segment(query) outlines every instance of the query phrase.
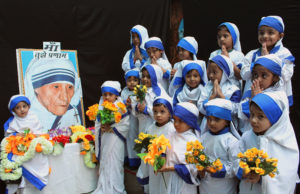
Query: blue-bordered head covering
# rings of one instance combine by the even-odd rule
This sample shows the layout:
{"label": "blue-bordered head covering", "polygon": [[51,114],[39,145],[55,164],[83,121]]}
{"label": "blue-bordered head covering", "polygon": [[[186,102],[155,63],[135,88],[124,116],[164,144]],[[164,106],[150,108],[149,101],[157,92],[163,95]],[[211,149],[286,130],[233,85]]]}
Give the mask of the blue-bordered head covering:
{"label": "blue-bordered head covering", "polygon": [[199,115],[199,111],[197,107],[192,103],[188,102],[179,102],[174,108],[174,116],[176,116],[178,117],[187,124],[193,129],[200,131],[200,129],[198,125],[197,120]]}
{"label": "blue-bordered head covering", "polygon": [[198,44],[195,38],[190,36],[188,36],[183,38],[182,38],[177,45],[177,47],[180,47],[192,53],[193,55],[193,60],[197,60],[197,55],[196,57],[198,50]]}
{"label": "blue-bordered head covering", "polygon": [[221,68],[223,72],[221,81],[220,85],[221,84],[227,80],[227,79],[231,80],[233,78],[234,74],[232,61],[227,56],[223,55],[218,55],[209,60],[215,63]]}
{"label": "blue-bordered head covering", "polygon": [[229,121],[233,120],[232,119],[231,112],[232,114],[232,105],[231,101],[226,99],[220,98],[214,98],[216,99],[209,100],[205,105],[206,112],[206,116],[212,116]]}
{"label": "blue-bordered head covering", "polygon": [[145,43],[148,39],[149,38],[147,29],[144,26],[140,25],[135,25],[130,31],[130,43],[134,49],[134,46],[132,42],[132,33],[137,33],[139,37],[140,41],[140,48],[144,49],[144,45]]}
{"label": "blue-bordered head covering", "polygon": [[107,92],[114,94],[118,96],[120,96],[121,88],[121,86],[119,82],[117,81],[106,81],[102,84],[101,88],[101,92],[103,95],[106,91]]}
{"label": "blue-bordered head covering", "polygon": [[274,74],[280,76],[281,76],[282,67],[282,63],[281,59],[274,54],[268,54],[270,55],[265,55],[257,58],[257,60],[253,63],[251,65],[251,72],[252,72],[255,65],[257,64],[262,66],[266,68]]}
{"label": "blue-bordered head covering", "polygon": [[8,107],[9,111],[13,114],[13,110],[19,102],[23,102],[22,101],[28,104],[29,106],[31,103],[30,101],[26,96],[22,95],[15,95],[11,97],[9,102]]}
{"label": "blue-bordered head covering", "polygon": [[172,99],[167,95],[162,95],[157,97],[156,97],[153,103],[153,107],[154,106],[157,104],[162,104],[166,106],[169,111],[169,112],[173,118],[173,108]]}
{"label": "blue-bordered head covering", "polygon": [[164,47],[160,38],[156,37],[152,37],[148,39],[145,44],[145,49],[147,49],[151,47],[157,48],[158,49],[164,51]]}
{"label": "blue-bordered head covering", "polygon": [[237,27],[234,23],[229,22],[225,22],[221,24],[217,27],[225,26],[228,30],[232,37],[233,43],[233,48],[238,51],[242,52],[240,41],[240,36],[239,31]]}
{"label": "blue-bordered head covering", "polygon": [[[232,121],[232,113],[233,105],[231,101],[226,99],[220,98],[214,98],[216,99],[209,100],[205,105],[206,112],[206,116],[212,116],[229,121],[230,121],[229,131],[238,139],[240,139],[240,136],[234,125]],[[206,129],[207,130],[209,130],[207,124]],[[222,133],[223,132],[219,133],[222,134]],[[224,132],[227,130],[223,131]]]}
{"label": "blue-bordered head covering", "polygon": [[282,114],[284,108],[288,107],[288,101],[286,95],[284,95],[286,97],[281,97],[282,95],[277,95],[277,93],[284,93],[280,91],[278,92],[267,92],[258,94],[252,98],[251,104],[254,103],[262,110],[272,125],[276,123],[278,121]]}
{"label": "blue-bordered head covering", "polygon": [[125,73],[125,81],[127,81],[127,79],[131,76],[135,77],[139,79],[140,78],[139,73],[140,73],[138,69],[136,67],[135,69],[129,70]]}
{"label": "blue-bordered head covering", "polygon": [[283,33],[284,31],[285,25],[284,27],[283,19],[279,16],[269,16],[265,17],[262,17],[260,22],[258,26],[258,30],[261,26],[268,26],[273,28],[279,32],[279,33]]}
{"label": "blue-bordered head covering", "polygon": [[185,77],[188,72],[192,70],[197,70],[201,78],[201,82],[200,83],[204,86],[207,82],[208,81],[207,78],[206,65],[204,61],[198,60],[185,60],[181,61],[176,73],[175,74],[173,80],[175,81],[172,81],[170,87],[178,86],[179,87],[184,85],[185,81]]}
{"label": "blue-bordered head covering", "polygon": [[151,86],[153,90],[157,97],[161,95],[161,89],[158,84],[162,82],[163,73],[161,69],[158,65],[153,65],[149,64],[151,65],[147,65],[142,68],[141,72],[145,69],[147,70],[150,76],[151,82]]}

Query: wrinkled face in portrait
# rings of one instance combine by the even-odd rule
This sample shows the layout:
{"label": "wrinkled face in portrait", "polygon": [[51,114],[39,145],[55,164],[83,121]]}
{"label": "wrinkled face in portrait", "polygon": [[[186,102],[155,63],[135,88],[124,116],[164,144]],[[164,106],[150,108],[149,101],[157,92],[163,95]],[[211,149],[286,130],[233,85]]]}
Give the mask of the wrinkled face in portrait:
{"label": "wrinkled face in portrait", "polygon": [[64,115],[67,111],[72,98],[74,94],[74,87],[72,84],[66,83],[50,83],[52,84],[47,84],[38,88],[35,89],[35,93],[39,101],[47,110],[55,115],[60,116]]}

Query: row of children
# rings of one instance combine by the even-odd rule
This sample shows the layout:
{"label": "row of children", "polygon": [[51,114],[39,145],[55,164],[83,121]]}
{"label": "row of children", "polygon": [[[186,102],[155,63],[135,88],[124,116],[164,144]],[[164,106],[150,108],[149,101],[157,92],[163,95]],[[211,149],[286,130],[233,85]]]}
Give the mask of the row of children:
{"label": "row of children", "polygon": [[[289,51],[282,44],[284,25],[282,19],[278,16],[263,17],[258,27],[258,39],[263,47],[249,52],[245,57],[241,51],[238,28],[233,24],[228,22],[219,25],[217,35],[218,43],[221,48],[211,54],[207,67],[204,61],[198,60],[196,56],[198,48],[197,41],[192,37],[186,37],[178,42],[178,55],[182,61],[173,65],[173,69],[166,56],[161,40],[156,37],[148,38],[147,30],[143,26],[137,25],[131,29],[131,49],[127,52],[123,60],[122,67],[125,72],[126,87],[121,91],[120,83],[115,81],[105,81],[101,87],[102,96],[99,105],[104,99],[114,103],[122,102],[126,104],[129,115],[123,115],[121,122],[109,126],[96,123],[95,128],[98,133],[97,155],[100,161],[100,165],[98,185],[94,193],[125,193],[123,161],[126,149],[129,166],[139,166],[137,174],[138,181],[144,186],[144,193],[197,193],[197,184],[201,193],[237,193],[238,178],[240,180],[239,193],[293,193],[298,179],[297,171],[299,160],[299,151],[293,128],[289,118],[289,108],[292,104],[291,79],[293,74],[294,58]],[[166,164],[159,170],[154,172],[153,168],[140,162],[133,149],[134,141],[139,132],[159,135],[163,134],[170,140],[171,148],[166,150]],[[237,156],[238,152],[243,152],[252,147],[262,149],[272,156],[278,158],[278,169],[280,174],[273,178],[259,176],[254,173],[246,174],[239,166]],[[213,159],[220,158],[223,164],[223,170],[216,173],[200,172],[192,165],[185,162],[186,143],[198,139],[204,144],[206,154]],[[133,95],[134,87],[140,83],[148,88],[145,98],[142,103]],[[241,79],[247,82],[243,87]],[[166,184],[163,180],[163,173]]]}

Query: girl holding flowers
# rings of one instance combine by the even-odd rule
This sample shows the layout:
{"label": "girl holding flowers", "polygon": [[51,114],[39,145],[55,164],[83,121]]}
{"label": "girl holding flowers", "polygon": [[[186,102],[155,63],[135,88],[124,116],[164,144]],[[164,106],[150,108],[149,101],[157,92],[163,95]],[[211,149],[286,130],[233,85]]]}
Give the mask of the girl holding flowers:
{"label": "girl holding flowers", "polygon": [[[170,97],[166,95],[167,96],[161,96],[156,98],[153,103],[153,109],[154,119],[155,121],[150,125],[146,131],[148,134],[155,135],[159,136],[163,134],[164,136],[168,137],[169,134],[175,132],[174,124],[171,120],[173,113],[172,101]],[[152,194],[164,194],[167,192],[166,187],[165,187],[163,178],[166,178],[166,176],[163,177],[162,173],[155,173],[153,167],[149,165],[148,164],[149,174],[149,193]],[[165,154],[162,155],[165,157]]]}
{"label": "girl holding flowers", "polygon": [[[177,130],[170,134],[168,138],[170,141],[171,149],[167,149],[167,156],[166,165],[161,168],[158,172],[168,172],[166,176],[167,190],[166,194],[197,194],[197,186],[200,182],[197,176],[197,168],[192,164],[187,164],[185,157],[186,150],[186,146],[187,142],[193,141],[197,140],[197,135],[200,130],[197,124],[197,119],[199,115],[199,112],[197,108],[194,104],[187,102],[181,102],[176,105],[174,109],[174,127]],[[161,185],[165,187],[162,183]]]}
{"label": "girl holding flowers", "polygon": [[[219,98],[217,98],[209,101],[205,104],[207,121],[206,131],[201,135],[201,141],[205,149],[204,151],[211,160],[216,160],[218,157],[223,164],[223,168],[220,171],[213,173],[208,169],[205,169],[199,172],[202,175],[200,187],[200,193],[203,194],[212,193],[216,194],[220,193],[225,194],[237,194],[237,180],[233,169],[234,167],[232,161],[233,161],[232,152],[233,145],[235,145],[240,137],[233,124],[231,115],[232,113],[232,104],[230,100]],[[205,172],[211,172],[209,174]]]}
{"label": "girl holding flowers", "polygon": [[[295,190],[296,182],[298,179],[297,173],[299,161],[299,152],[294,130],[291,124],[289,116],[289,106],[287,97],[285,93],[281,91],[276,91],[274,92],[267,92],[258,94],[251,99],[250,106],[250,119],[252,130],[246,131],[243,135],[239,143],[236,147],[236,154],[239,152],[244,152],[248,149],[252,148],[256,148],[265,152],[271,157],[278,159],[277,167],[279,174],[274,176],[273,173],[268,176],[260,176],[264,174],[264,169],[246,170],[243,165],[245,163],[240,163],[240,167],[237,173],[237,177],[241,179],[240,186],[240,194],[257,193],[265,193],[280,194],[282,193],[293,194]],[[258,163],[259,168],[259,161],[254,161]],[[249,156],[249,160],[251,160],[251,156]]]}
{"label": "girl holding flowers", "polygon": [[[99,105],[99,110],[104,109],[104,106],[110,109],[116,109],[118,114],[114,115],[121,115],[121,118],[115,118],[114,122],[106,123],[102,122],[103,118],[101,118],[95,122],[95,139],[96,155],[100,163],[98,184],[96,190],[92,193],[99,194],[121,194],[126,193],[124,183],[124,171],[123,167],[124,161],[125,144],[127,135],[129,128],[129,117],[125,105],[124,105],[120,96],[121,88],[119,81],[106,81],[102,84],[101,89],[102,96],[100,99]],[[107,106],[110,104],[110,107]]]}

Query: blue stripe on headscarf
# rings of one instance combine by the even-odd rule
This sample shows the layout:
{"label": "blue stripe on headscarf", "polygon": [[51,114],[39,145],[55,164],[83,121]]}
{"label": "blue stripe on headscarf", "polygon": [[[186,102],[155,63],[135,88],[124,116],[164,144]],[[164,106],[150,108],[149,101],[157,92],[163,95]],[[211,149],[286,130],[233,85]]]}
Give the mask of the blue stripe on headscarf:
{"label": "blue stripe on headscarf", "polygon": [[268,16],[268,17],[263,18],[260,22],[258,26],[258,30],[261,26],[268,26],[273,28],[279,32],[279,33],[283,33],[284,31],[282,23],[280,21],[273,17]]}
{"label": "blue stripe on headscarf", "polygon": [[133,76],[139,79],[139,71],[136,71],[133,70],[126,72],[125,77],[125,81],[127,81],[128,77]]}
{"label": "blue stripe on headscarf", "polygon": [[168,109],[172,117],[173,115],[173,110],[172,106],[169,101],[166,101],[168,100],[161,98],[156,99],[153,103],[153,106],[157,104],[164,104]]}
{"label": "blue stripe on headscarf", "polygon": [[[133,28],[132,30],[131,28],[131,33],[135,33],[138,34],[140,42],[139,46],[140,46],[143,40],[142,41],[142,37],[140,33],[137,29]],[[132,42],[132,48],[135,48],[135,44],[134,46]]]}
{"label": "blue stripe on headscarf", "polygon": [[221,24],[217,27],[223,26],[227,26],[226,27],[230,33],[232,37],[233,43],[233,45],[235,45],[237,38],[236,32],[235,31],[233,27],[230,23],[226,22],[225,22]]}
{"label": "blue stripe on headscarf", "polygon": [[206,116],[212,116],[222,119],[229,121],[233,120],[232,119],[231,115],[231,111],[227,109],[217,106],[213,105],[209,106],[206,106]]}
{"label": "blue stripe on headscarf", "polygon": [[119,93],[115,88],[106,86],[107,87],[102,87],[101,89],[101,93],[104,94],[106,92],[108,92],[116,95],[119,96]]}
{"label": "blue stripe on headscarf", "polygon": [[164,49],[162,42],[161,42],[157,40],[150,40],[151,41],[147,41],[145,44],[145,48],[147,49],[151,47],[157,48],[161,50],[165,50]]}
{"label": "blue stripe on headscarf", "polygon": [[185,77],[188,72],[192,70],[197,70],[200,76],[202,85],[206,85],[205,84],[203,80],[203,74],[204,74],[202,69],[200,65],[196,63],[190,63],[184,67],[182,73],[183,78],[185,81]]}
{"label": "blue stripe on headscarf", "polygon": [[281,66],[272,60],[264,57],[262,58],[260,58],[253,63],[251,65],[251,73],[253,69],[256,64],[258,64],[266,68],[270,71],[276,75],[281,76]]}
{"label": "blue stripe on headscarf", "polygon": [[64,74],[57,74],[50,76],[43,79],[37,80],[38,81],[33,81],[32,84],[34,89],[39,88],[43,86],[54,82],[61,81],[66,81],[72,83],[74,86],[75,81],[74,77]]}
{"label": "blue stripe on headscarf", "polygon": [[143,69],[145,68],[148,72],[150,76],[151,82],[151,86],[153,90],[156,95],[156,96],[160,96],[161,92],[161,90],[158,85],[157,80],[156,73],[154,69],[151,65],[145,65],[147,66],[143,67]]}
{"label": "blue stripe on headscarf", "polygon": [[261,93],[253,97],[251,102],[253,102],[257,104],[264,113],[272,125],[278,121],[282,114],[282,111],[276,102],[269,96],[265,94]]}
{"label": "blue stripe on headscarf", "polygon": [[230,70],[228,65],[226,61],[221,55],[218,55],[214,57],[210,60],[212,61],[218,65],[227,75],[228,77],[230,74]]}
{"label": "blue stripe on headscarf", "polygon": [[195,48],[187,41],[183,38],[184,39],[181,39],[177,45],[177,47],[180,47],[194,54],[195,55],[197,54]]}
{"label": "blue stripe on headscarf", "polygon": [[174,116],[176,116],[178,117],[193,129],[195,129],[199,131],[200,131],[200,129],[197,122],[197,116],[192,113],[183,107],[179,105],[176,105],[174,109]]}

